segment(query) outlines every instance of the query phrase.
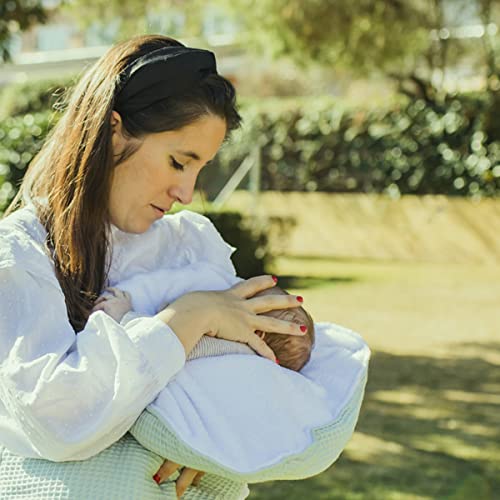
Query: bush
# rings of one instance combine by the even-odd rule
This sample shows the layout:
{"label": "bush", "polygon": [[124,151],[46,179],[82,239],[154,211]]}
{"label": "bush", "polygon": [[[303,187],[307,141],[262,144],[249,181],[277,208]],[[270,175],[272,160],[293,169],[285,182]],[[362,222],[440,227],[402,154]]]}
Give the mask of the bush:
{"label": "bush", "polygon": [[348,192],[385,192],[391,194],[430,194],[494,196],[498,194],[500,186],[500,144],[495,137],[488,137],[485,131],[489,102],[484,96],[448,96],[442,105],[416,100],[391,110],[363,111],[344,110],[327,100],[319,100],[311,106],[275,112],[257,104],[245,110],[245,127],[236,140],[228,144],[219,156],[220,170],[230,172],[258,146],[261,150],[262,174],[262,190]]}
{"label": "bush", "polygon": [[0,94],[0,119],[27,114],[43,112],[54,108],[61,99],[65,90],[72,86],[74,78],[68,78],[64,80],[41,80],[8,86]]}
{"label": "bush", "polygon": [[38,113],[28,114],[15,117],[10,117],[0,122],[0,212],[3,212],[15,195],[22,179],[27,166],[40,149],[49,129],[56,118],[51,112],[46,111]]}
{"label": "bush", "polygon": [[[263,190],[387,193],[391,195],[408,194],[438,194],[468,196],[497,196],[500,189],[500,143],[496,133],[500,128],[496,111],[499,107],[500,98],[492,94],[480,93],[472,95],[451,95],[439,103],[417,99],[394,105],[392,109],[368,110],[347,109],[331,98],[245,101],[242,110],[245,125],[221,151],[213,165],[203,171],[199,182],[212,199],[229,176],[248,155],[259,149],[262,163],[261,186]],[[15,114],[24,112],[28,114],[5,120],[1,123],[2,137],[14,137],[0,143],[0,176],[10,183],[19,180],[28,161],[41,145],[41,138],[50,126],[48,112],[34,113],[50,102],[49,93],[43,91],[47,84],[38,83],[5,90],[0,99],[14,101],[9,109]],[[6,187],[0,200],[0,210],[10,194],[11,188]],[[42,135],[32,134],[33,122],[35,131],[42,130]]]}
{"label": "bush", "polygon": [[273,260],[268,245],[268,234],[264,228],[256,226],[253,220],[237,212],[206,212],[203,214],[209,218],[227,243],[237,248],[236,252],[232,256],[233,263],[236,269],[238,276],[245,278],[265,274],[265,270]]}

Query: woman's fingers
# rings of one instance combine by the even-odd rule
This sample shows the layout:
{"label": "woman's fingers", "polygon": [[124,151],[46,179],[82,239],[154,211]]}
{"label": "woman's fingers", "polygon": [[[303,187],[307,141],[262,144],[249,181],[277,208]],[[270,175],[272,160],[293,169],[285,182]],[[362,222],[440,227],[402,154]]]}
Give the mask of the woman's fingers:
{"label": "woman's fingers", "polygon": [[[179,499],[190,485],[198,486],[201,479],[206,472],[184,467],[176,481],[176,494]],[[158,484],[160,484],[170,477],[181,465],[166,459],[153,478]]]}
{"label": "woman's fingers", "polygon": [[230,290],[231,292],[241,298],[245,299],[251,297],[260,291],[270,288],[275,286],[277,281],[275,277],[267,275],[263,275],[250,278],[239,283],[233,286]]}
{"label": "woman's fingers", "polygon": [[98,305],[98,304],[107,300],[108,300],[108,297],[107,297],[103,295],[99,296],[101,297],[98,297],[94,303],[94,305]]}
{"label": "woman's fingers", "polygon": [[105,311],[106,306],[105,301],[103,301],[98,304],[94,305],[91,312],[95,312],[101,310],[101,311]]}
{"label": "woman's fingers", "polygon": [[265,296],[256,297],[246,300],[251,309],[251,311],[257,314],[279,309],[285,309],[301,307],[303,303],[302,297],[294,295],[263,295]]}
{"label": "woman's fingers", "polygon": [[265,341],[255,334],[252,334],[249,339],[247,343],[252,349],[260,355],[274,362],[277,362],[277,358],[271,348],[267,345]]}
{"label": "woman's fingers", "polygon": [[194,480],[200,472],[200,471],[185,467],[182,471],[179,477],[176,481],[176,489],[177,497],[180,498],[184,494],[186,490],[194,481]]}
{"label": "woman's fingers", "polygon": [[153,477],[154,480],[159,484],[160,484],[174,473],[180,466],[180,465],[176,463],[169,460],[165,460],[161,467],[159,468],[157,472]]}
{"label": "woman's fingers", "polygon": [[202,478],[205,474],[205,472],[204,471],[200,471],[193,480],[192,485],[197,487],[197,485],[198,487]]}
{"label": "woman's fingers", "polygon": [[274,318],[269,316],[256,315],[255,330],[259,330],[271,333],[286,334],[288,335],[301,336],[307,333],[307,327],[306,325]]}

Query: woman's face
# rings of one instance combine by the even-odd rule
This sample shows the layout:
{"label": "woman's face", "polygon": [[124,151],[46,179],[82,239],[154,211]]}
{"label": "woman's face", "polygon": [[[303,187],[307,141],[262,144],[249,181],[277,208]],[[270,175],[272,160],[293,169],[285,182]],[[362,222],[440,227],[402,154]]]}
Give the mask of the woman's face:
{"label": "woman's face", "polygon": [[[130,233],[144,233],[154,221],[162,217],[176,201],[185,204],[191,203],[196,180],[201,169],[212,160],[223,142],[226,132],[226,124],[224,120],[212,115],[207,115],[182,129],[146,135],[135,152],[123,162],[117,165],[114,171],[110,195],[110,222],[121,230]],[[113,128],[113,153],[119,155],[128,144],[121,132],[121,119],[117,112],[113,112],[112,124]],[[138,139],[128,139],[132,143]]]}

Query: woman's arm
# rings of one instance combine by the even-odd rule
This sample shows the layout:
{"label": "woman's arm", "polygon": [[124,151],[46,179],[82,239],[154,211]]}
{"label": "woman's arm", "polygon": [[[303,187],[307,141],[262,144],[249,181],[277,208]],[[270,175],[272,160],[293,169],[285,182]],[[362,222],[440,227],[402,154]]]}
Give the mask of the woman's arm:
{"label": "woman's arm", "polygon": [[98,453],[119,439],[131,426],[142,411],[177,372],[183,367],[185,360],[183,345],[166,323],[156,318],[143,318],[123,327],[100,311],[92,314],[84,330],[76,335],[68,320],[64,298],[60,288],[50,278],[36,276],[14,264],[0,269],[0,398],[5,410],[0,409],[5,418],[0,418],[0,434],[2,442],[15,452],[56,461],[83,460]]}

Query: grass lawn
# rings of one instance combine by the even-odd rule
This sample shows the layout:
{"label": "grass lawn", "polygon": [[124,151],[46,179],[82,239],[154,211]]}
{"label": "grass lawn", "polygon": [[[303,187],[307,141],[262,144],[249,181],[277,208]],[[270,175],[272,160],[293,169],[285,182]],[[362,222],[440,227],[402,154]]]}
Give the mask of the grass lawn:
{"label": "grass lawn", "polygon": [[273,482],[252,486],[250,498],[254,500],[361,499],[377,500],[412,499],[486,500],[500,498],[500,330],[499,326],[500,292],[500,266],[447,265],[279,258],[271,269],[280,279],[279,285],[304,296],[306,307],[317,321],[333,321],[360,332],[373,350],[366,396],[356,433],[337,463],[317,477],[298,482]]}

